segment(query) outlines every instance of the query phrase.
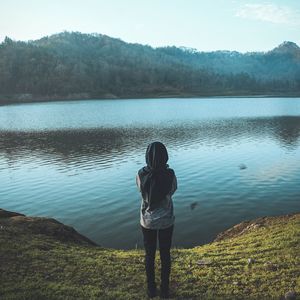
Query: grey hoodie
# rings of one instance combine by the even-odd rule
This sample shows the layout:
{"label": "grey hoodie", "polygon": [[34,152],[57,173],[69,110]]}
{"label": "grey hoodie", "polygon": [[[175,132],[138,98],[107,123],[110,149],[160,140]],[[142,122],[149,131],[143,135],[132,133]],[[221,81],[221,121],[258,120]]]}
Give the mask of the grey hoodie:
{"label": "grey hoodie", "polygon": [[[173,178],[172,187],[170,193],[166,195],[166,196],[160,203],[159,207],[155,208],[154,210],[150,210],[149,206],[145,205],[145,203],[148,203],[147,195],[145,195],[145,199],[142,197],[140,212],[140,223],[144,228],[153,229],[163,229],[169,227],[173,225],[175,220],[173,205],[172,196],[177,188],[177,180],[175,174]],[[140,185],[141,187],[141,182],[138,174],[136,177],[136,181],[139,191],[141,192]],[[145,206],[147,207],[145,210]]]}

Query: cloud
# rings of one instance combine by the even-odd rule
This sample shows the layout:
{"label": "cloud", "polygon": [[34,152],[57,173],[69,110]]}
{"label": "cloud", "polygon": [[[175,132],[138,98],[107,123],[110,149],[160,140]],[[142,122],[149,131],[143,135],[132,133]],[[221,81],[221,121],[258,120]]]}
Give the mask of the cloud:
{"label": "cloud", "polygon": [[264,3],[266,4],[245,4],[238,9],[235,16],[246,19],[256,20],[278,24],[299,25],[300,16],[300,12],[292,9],[286,6],[279,6],[279,5]]}

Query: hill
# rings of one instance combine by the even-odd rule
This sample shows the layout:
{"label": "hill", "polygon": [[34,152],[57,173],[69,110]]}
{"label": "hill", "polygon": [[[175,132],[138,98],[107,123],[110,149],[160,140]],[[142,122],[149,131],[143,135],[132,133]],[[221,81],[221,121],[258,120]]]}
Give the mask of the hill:
{"label": "hill", "polygon": [[155,48],[145,45],[127,43],[121,40],[98,34],[84,34],[77,32],[63,32],[33,41],[24,42],[20,41],[14,41],[7,37],[0,45],[0,101],[5,102],[60,99],[111,98],[139,97],[194,96],[239,95],[300,95],[300,48],[292,42],[285,42],[269,52],[251,52],[243,54],[235,51],[200,52],[190,48],[165,47]]}

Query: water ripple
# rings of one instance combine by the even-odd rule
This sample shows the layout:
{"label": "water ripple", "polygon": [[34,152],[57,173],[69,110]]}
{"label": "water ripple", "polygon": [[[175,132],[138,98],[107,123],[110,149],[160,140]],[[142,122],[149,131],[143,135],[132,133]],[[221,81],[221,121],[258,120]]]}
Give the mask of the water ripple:
{"label": "water ripple", "polygon": [[[140,199],[135,183],[135,176],[138,169],[144,165],[144,154],[149,141],[160,140],[166,144],[169,150],[170,166],[175,169],[178,180],[178,190],[174,197],[176,218],[175,245],[190,246],[210,241],[218,232],[227,228],[240,221],[266,215],[278,214],[300,211],[300,116],[265,116],[212,117],[212,116],[197,118],[197,105],[190,118],[181,118],[176,113],[176,118],[167,122],[157,122],[136,120],[131,123],[107,125],[95,126],[68,129],[64,128],[35,128],[35,130],[18,130],[13,126],[9,129],[0,122],[0,207],[22,212],[26,214],[53,217],[72,226],[104,246],[122,248],[132,248],[137,243],[141,243],[138,221],[139,215]],[[191,203],[197,203],[192,211]],[[0,117],[4,110],[0,107]],[[238,167],[242,164],[246,166],[242,169]]]}

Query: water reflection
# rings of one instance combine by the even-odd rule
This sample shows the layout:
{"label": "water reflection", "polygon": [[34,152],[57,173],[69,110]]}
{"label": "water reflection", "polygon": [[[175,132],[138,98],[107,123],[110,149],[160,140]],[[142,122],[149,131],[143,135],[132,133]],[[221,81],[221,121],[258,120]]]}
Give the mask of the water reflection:
{"label": "water reflection", "polygon": [[292,150],[298,148],[300,133],[300,117],[276,117],[272,118],[260,118],[254,119],[244,118],[205,122],[196,122],[167,127],[119,128],[107,128],[63,130],[34,132],[0,131],[0,155],[12,163],[24,159],[24,156],[39,157],[45,160],[68,164],[75,163],[84,164],[91,160],[107,166],[115,161],[121,161],[125,158],[131,157],[145,148],[146,144],[151,141],[157,139],[164,141],[170,147],[174,147],[178,150],[187,146],[191,148],[203,145],[213,147],[223,147],[227,145],[238,143],[243,140],[253,140],[272,139],[288,150]]}
{"label": "water reflection", "polygon": [[291,150],[296,148],[298,144],[299,140],[300,131],[299,122],[300,117],[283,117],[279,118],[279,122],[274,123],[274,135],[275,139],[279,141],[282,145],[284,147]]}
{"label": "water reflection", "polygon": [[4,129],[0,130],[0,207],[18,211],[27,214],[54,217],[74,227],[103,246],[122,248],[133,248],[137,242],[141,246],[141,237],[138,224],[140,199],[134,181],[136,172],[144,163],[144,153],[149,141],[160,140],[166,144],[170,153],[171,165],[175,170],[178,178],[179,188],[174,197],[177,228],[175,232],[174,244],[180,246],[191,246],[211,241],[217,233],[241,221],[265,215],[279,214],[299,211],[300,150],[300,116],[277,116],[275,117],[250,117],[189,120],[174,122],[139,124],[134,123],[121,126],[51,130],[20,131]]}

